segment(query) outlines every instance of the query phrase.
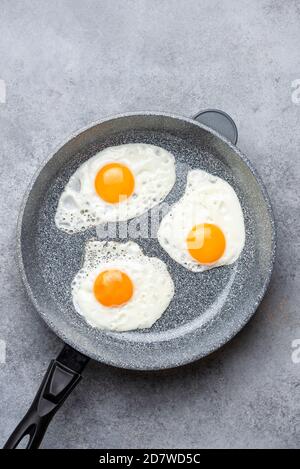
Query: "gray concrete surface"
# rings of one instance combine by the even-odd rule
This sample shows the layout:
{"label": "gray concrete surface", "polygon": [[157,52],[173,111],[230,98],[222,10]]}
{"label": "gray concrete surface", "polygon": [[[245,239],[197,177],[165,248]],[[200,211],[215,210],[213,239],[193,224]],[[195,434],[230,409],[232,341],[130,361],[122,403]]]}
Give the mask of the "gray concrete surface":
{"label": "gray concrete surface", "polygon": [[[90,0],[86,1],[0,0],[0,89],[0,147],[1,169],[0,209],[1,213],[0,236],[0,335],[2,352],[6,343],[6,361],[0,365],[0,441],[1,445],[26,410],[50,360],[60,350],[60,342],[35,314],[22,286],[15,261],[15,230],[20,201],[27,185],[39,163],[74,130],[104,116],[126,111],[145,110],[163,110],[189,116],[204,108],[217,106],[232,115],[239,127],[239,147],[248,155],[263,177],[273,202],[278,228],[278,256],[270,290],[253,320],[230,344],[206,359],[180,369],[159,373],[134,373],[91,363],[82,382],[54,420],[43,443],[43,448],[155,448],[237,447],[299,448],[299,380],[300,364],[292,345],[300,336],[299,305],[299,244],[300,106],[292,101],[292,81],[300,78],[300,8],[298,0],[203,0]],[[6,83],[6,103],[2,93]]]}

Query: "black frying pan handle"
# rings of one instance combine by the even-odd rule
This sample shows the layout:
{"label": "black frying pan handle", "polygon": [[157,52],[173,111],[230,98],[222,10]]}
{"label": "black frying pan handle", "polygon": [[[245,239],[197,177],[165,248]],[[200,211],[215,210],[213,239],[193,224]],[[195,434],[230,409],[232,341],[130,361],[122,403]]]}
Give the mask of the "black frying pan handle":
{"label": "black frying pan handle", "polygon": [[63,349],[55,360],[52,360],[44,377],[41,385],[29,410],[12,434],[5,445],[3,449],[15,449],[27,435],[29,438],[26,449],[37,449],[39,446],[50,422],[57,411],[81,379],[81,373],[89,359],[84,355],[67,345],[64,345]]}
{"label": "black frying pan handle", "polygon": [[193,118],[194,119],[218,132],[221,135],[228,139],[232,144],[236,145],[238,138],[238,131],[235,123],[231,117],[226,113],[220,110],[214,109],[207,109],[196,114]]}

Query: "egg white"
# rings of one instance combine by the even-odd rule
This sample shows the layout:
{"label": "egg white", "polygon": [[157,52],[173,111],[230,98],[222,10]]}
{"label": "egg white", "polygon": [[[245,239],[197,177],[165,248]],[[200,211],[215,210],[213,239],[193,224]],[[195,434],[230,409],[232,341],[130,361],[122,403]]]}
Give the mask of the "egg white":
{"label": "egg white", "polygon": [[[163,219],[158,230],[158,241],[165,251],[177,262],[189,270],[196,272],[204,271],[215,267],[232,264],[237,260],[241,253],[245,243],[245,230],[243,212],[238,198],[233,188],[225,181],[202,170],[193,170],[188,173],[186,190],[181,199],[177,202]],[[222,230],[226,240],[226,245],[225,250],[221,258],[212,264],[206,265],[198,263],[188,252],[186,241],[188,235],[191,229],[196,225],[202,223],[211,223],[216,225]]]}
{"label": "egg white", "polygon": [[[140,143],[134,143],[119,146],[109,147],[101,151],[81,165],[71,177],[64,189],[59,201],[55,217],[56,226],[61,230],[68,233],[76,233],[102,223],[128,220],[140,215],[161,202],[171,190],[175,182],[175,160],[173,155],[164,149],[156,146]],[[122,163],[129,168],[134,176],[135,184],[134,192],[128,199],[115,204],[111,204],[102,199],[95,190],[95,179],[99,170],[105,165],[114,162]]]}
{"label": "egg white", "polygon": [[[162,315],[167,308],[174,294],[174,285],[171,277],[164,262],[157,258],[145,256],[139,246],[135,242],[120,243],[112,241],[90,241],[86,244],[83,268],[76,275],[71,285],[73,303],[76,310],[91,326],[101,329],[115,331],[126,331],[138,329],[150,328]],[[94,283],[99,273],[109,269],[117,269],[127,274],[133,283],[133,297],[126,303],[117,307],[106,307],[99,302],[94,295],[93,290]]]}

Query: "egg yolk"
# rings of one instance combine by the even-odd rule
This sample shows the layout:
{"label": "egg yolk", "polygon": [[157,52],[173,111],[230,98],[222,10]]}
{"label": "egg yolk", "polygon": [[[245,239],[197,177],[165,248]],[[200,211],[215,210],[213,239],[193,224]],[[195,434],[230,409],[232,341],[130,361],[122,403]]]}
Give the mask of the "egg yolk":
{"label": "egg yolk", "polygon": [[119,306],[129,301],[133,294],[133,284],[131,280],[128,275],[121,271],[116,269],[112,269],[101,272],[97,277],[95,281],[93,290],[96,298],[102,305],[109,307],[114,307]]}
{"label": "egg yolk", "polygon": [[119,163],[110,163],[103,166],[98,172],[95,179],[95,188],[98,195],[105,201],[112,204],[121,202],[123,200],[131,196],[134,190],[135,183],[133,174],[127,166]]}
{"label": "egg yolk", "polygon": [[211,264],[219,260],[224,253],[226,244],[225,237],[222,231],[217,225],[208,223],[195,225],[189,233],[187,239],[186,239],[188,251],[193,258],[201,264]]}

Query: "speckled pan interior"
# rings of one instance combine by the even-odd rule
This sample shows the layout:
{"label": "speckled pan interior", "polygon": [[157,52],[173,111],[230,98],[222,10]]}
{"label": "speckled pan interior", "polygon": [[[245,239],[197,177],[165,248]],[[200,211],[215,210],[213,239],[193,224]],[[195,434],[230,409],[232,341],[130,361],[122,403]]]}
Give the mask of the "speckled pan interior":
{"label": "speckled pan interior", "polygon": [[[200,358],[217,349],[235,335],[246,323],[255,311],[267,288],[273,265],[275,246],[274,225],[271,207],[265,189],[249,163],[239,150],[219,135],[193,120],[165,114],[144,113],[118,116],[98,123],[74,136],[53,155],[47,161],[38,172],[25,197],[18,224],[18,252],[22,276],[29,294],[37,310],[49,326],[67,343],[83,353],[97,360],[120,367],[136,369],[156,369],[174,367]],[[141,245],[146,255],[160,257],[167,265],[175,284],[175,296],[162,317],[151,329],[122,333],[111,333],[93,329],[74,311],[70,291],[70,284],[75,274],[80,268],[86,240],[96,237],[96,229],[91,229],[81,234],[69,235],[58,230],[53,221],[59,197],[70,176],[86,160],[105,147],[133,142],[143,142],[158,145],[172,152],[176,157],[177,182],[165,201],[172,204],[184,193],[187,171],[193,168],[200,168],[227,180],[236,190],[243,209],[246,227],[246,244],[241,256],[236,264],[201,273],[190,272],[172,260],[160,246],[156,238],[139,238],[134,240]]]}

